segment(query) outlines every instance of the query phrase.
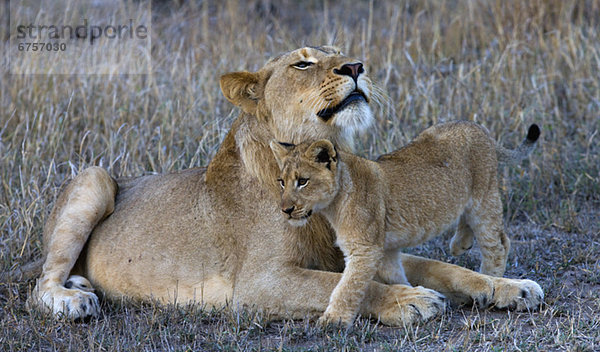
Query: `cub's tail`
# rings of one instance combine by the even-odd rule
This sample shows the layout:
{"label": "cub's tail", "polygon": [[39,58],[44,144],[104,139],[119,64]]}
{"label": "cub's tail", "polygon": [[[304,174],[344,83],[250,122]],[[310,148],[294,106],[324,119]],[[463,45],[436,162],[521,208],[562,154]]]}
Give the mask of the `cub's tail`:
{"label": "cub's tail", "polygon": [[525,139],[517,148],[513,150],[507,149],[499,145],[496,146],[497,158],[499,162],[514,163],[518,162],[526,158],[533,150],[540,135],[540,130],[539,125],[533,124],[529,127],[527,135]]}

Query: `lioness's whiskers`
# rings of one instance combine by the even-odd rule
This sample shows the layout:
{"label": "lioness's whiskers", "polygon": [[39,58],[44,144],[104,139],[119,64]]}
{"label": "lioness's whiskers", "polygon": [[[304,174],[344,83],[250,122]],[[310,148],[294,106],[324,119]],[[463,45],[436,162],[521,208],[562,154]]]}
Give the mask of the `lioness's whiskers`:
{"label": "lioness's whiskers", "polygon": [[312,107],[314,106],[315,102],[315,101],[318,97],[319,96],[317,92],[312,91],[307,94],[301,99],[301,103],[302,105],[306,105],[308,109],[306,110],[312,111]]}
{"label": "lioness's whiskers", "polygon": [[306,103],[308,103],[308,110],[311,111],[316,111],[314,110],[313,110],[317,103],[319,99],[320,95],[318,91],[314,92],[311,92],[309,95],[308,99],[306,99]]}
{"label": "lioness's whiskers", "polygon": [[372,100],[377,104],[380,109],[384,111],[386,115],[394,116],[395,108],[392,100],[389,96],[384,89],[375,84],[372,84]]}

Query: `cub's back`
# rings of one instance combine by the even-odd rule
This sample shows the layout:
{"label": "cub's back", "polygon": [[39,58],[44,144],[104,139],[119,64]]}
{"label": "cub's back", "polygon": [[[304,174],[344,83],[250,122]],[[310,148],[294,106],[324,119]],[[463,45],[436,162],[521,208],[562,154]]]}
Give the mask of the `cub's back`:
{"label": "cub's back", "polygon": [[[495,143],[491,138],[486,129],[479,125],[468,121],[455,121],[436,125],[429,127],[416,137],[413,141],[397,150],[387,154],[381,155],[377,160],[380,164],[385,165],[389,163],[435,163],[441,160],[442,162],[450,156],[466,155],[471,152],[480,153],[492,152],[491,154],[495,155]],[[483,148],[480,150],[473,150],[473,148]]]}
{"label": "cub's back", "polygon": [[469,122],[453,122],[433,126],[423,132],[409,144],[391,153],[380,156],[377,161],[388,183],[388,190],[386,194],[388,211],[388,224],[393,227],[404,228],[409,232],[419,233],[421,231],[436,233],[443,231],[446,224],[454,222],[473,198],[477,198],[489,189],[490,182],[494,182],[497,166],[494,142],[484,128]]}
{"label": "cub's back", "polygon": [[489,170],[496,170],[497,166],[495,143],[484,128],[474,123],[465,121],[456,121],[432,126],[424,131],[411,142],[405,146],[393,152],[380,156],[377,160],[381,168],[391,176],[402,177],[411,177],[404,182],[414,181],[421,184],[426,179],[437,178],[441,182],[448,178],[465,177],[482,173],[489,174]]}

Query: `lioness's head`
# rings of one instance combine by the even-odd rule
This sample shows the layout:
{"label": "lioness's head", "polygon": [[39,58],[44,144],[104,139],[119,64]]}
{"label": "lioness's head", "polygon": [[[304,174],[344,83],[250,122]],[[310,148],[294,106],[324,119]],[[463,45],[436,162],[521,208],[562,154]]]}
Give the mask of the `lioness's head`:
{"label": "lioness's head", "polygon": [[296,145],[271,141],[270,146],[281,171],[279,181],[281,188],[281,209],[292,225],[302,226],[312,214],[328,206],[336,195],[339,189],[339,182],[337,174],[338,158],[337,152],[333,144],[328,140],[320,140],[313,143],[306,142]]}
{"label": "lioness's head", "polygon": [[268,61],[263,68],[256,72],[236,72],[223,75],[220,81],[222,92],[228,100],[248,113],[267,123],[275,138],[280,141],[296,143],[309,139],[329,138],[345,147],[351,148],[354,135],[366,129],[372,122],[373,116],[368,104],[371,98],[372,85],[361,62],[347,57],[334,47],[306,47],[283,54]]}

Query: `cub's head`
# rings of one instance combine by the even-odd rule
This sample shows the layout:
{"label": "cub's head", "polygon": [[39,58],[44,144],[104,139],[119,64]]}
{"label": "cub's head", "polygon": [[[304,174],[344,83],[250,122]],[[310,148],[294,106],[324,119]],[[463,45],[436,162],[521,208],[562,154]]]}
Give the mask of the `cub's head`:
{"label": "cub's head", "polygon": [[351,149],[355,133],[363,131],[373,122],[373,116],[368,104],[371,98],[372,84],[359,60],[349,58],[333,47],[306,47],[286,53],[269,60],[263,68],[256,72],[236,72],[223,75],[220,82],[222,92],[229,101],[268,124],[269,128],[277,140],[292,143],[297,143],[309,139],[314,140],[324,138],[329,139]]}
{"label": "cub's head", "polygon": [[313,143],[306,142],[296,145],[278,142],[274,140],[269,143],[281,171],[279,181],[281,188],[281,209],[292,225],[302,226],[312,214],[328,206],[336,195],[339,189],[338,168],[338,156],[334,145],[328,140],[320,140]]}

